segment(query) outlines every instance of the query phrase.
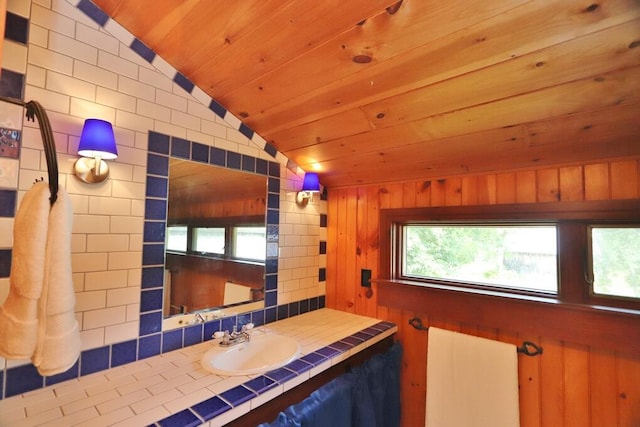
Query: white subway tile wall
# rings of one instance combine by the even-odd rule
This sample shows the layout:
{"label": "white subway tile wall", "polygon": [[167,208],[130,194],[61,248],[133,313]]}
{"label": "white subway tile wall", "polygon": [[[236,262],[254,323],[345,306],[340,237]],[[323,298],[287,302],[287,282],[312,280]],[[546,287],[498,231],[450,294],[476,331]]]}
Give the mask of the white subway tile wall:
{"label": "white subway tile wall", "polygon": [[[161,58],[155,57],[151,64],[128,46],[134,38],[110,19],[104,29],[76,7],[78,0],[8,0],[8,12],[30,19],[27,45],[4,40],[3,67],[24,74],[24,100],[38,100],[47,111],[54,133],[60,171],[59,182],[69,193],[75,211],[72,242],[72,262],[77,301],[76,314],[82,329],[83,351],[139,337],[141,276],[148,131],[152,131],[279,163],[280,173],[278,304],[286,304],[324,295],[325,285],[318,273],[325,264],[318,252],[319,241],[327,236],[319,217],[326,213],[326,203],[318,197],[302,211],[295,203],[295,192],[300,185],[302,171],[287,169],[288,160],[270,146],[258,135],[239,132],[240,121],[226,111],[223,119],[209,107],[210,98],[198,88],[189,93],[167,76],[176,72]],[[82,184],[71,173],[84,118],[101,117],[114,123],[120,157],[110,163],[111,175],[107,182],[97,185]],[[34,181],[47,175],[38,123],[24,121],[20,126],[22,133],[20,159],[15,161],[15,181],[0,181],[0,190],[17,190],[18,203]],[[12,247],[13,218],[0,218],[0,250]],[[5,373],[8,367],[27,365],[30,361],[7,361],[0,359],[5,386],[0,398],[7,398],[15,394]],[[8,293],[9,279],[0,276],[0,304]],[[11,167],[1,157],[3,169]],[[150,419],[159,419],[155,413]]]}

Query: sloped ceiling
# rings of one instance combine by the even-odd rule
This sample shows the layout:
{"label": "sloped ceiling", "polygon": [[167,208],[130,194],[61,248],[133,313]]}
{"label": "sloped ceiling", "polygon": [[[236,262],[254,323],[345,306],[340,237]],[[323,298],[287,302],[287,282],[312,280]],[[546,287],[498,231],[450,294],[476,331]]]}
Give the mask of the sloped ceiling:
{"label": "sloped ceiling", "polygon": [[438,1],[416,0],[241,0],[93,0],[99,7],[247,125],[305,170],[317,170],[324,186],[338,187],[415,179],[431,179],[460,174],[511,170],[640,156],[640,1],[636,0],[489,0],[481,1],[459,0]]}

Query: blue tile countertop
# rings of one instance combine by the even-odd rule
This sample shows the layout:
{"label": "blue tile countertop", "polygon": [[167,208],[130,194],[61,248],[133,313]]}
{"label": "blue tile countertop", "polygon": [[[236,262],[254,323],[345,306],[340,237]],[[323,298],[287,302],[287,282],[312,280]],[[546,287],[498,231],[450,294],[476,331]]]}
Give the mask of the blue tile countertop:
{"label": "blue tile countertop", "polygon": [[209,341],[54,385],[0,401],[0,426],[20,425],[59,426],[87,425],[96,426],[160,426],[164,427],[207,426],[222,426],[353,355],[395,333],[398,328],[392,323],[325,308],[265,325],[254,330],[253,334],[276,333],[295,338],[300,344],[301,352],[298,358],[285,366],[263,374],[244,376],[224,376],[211,373],[201,367],[200,358],[216,343]]}

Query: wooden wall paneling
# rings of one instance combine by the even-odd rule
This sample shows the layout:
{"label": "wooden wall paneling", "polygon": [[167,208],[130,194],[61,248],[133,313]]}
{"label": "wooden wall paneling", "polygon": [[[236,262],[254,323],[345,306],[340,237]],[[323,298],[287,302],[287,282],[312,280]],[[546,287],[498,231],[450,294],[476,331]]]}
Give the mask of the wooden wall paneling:
{"label": "wooden wall paneling", "polygon": [[535,203],[537,199],[536,172],[532,170],[528,171],[520,171],[516,172],[516,203]]}
{"label": "wooden wall paneling", "polygon": [[355,218],[355,254],[354,275],[358,275],[352,279],[354,282],[353,287],[355,295],[354,306],[354,312],[359,313],[366,313],[366,298],[362,289],[359,278],[361,270],[367,266],[367,245],[366,241],[367,237],[367,218],[366,211],[367,207],[366,188],[359,187],[355,189],[356,193],[355,197],[356,209],[352,214]]}
{"label": "wooden wall paneling", "polygon": [[594,349],[590,349],[589,354],[589,364],[588,368],[590,375],[589,400],[590,404],[590,420],[592,426],[619,425],[618,413],[617,406],[619,397],[618,390],[618,381],[616,357],[615,353],[611,352],[605,352]]}
{"label": "wooden wall paneling", "polygon": [[600,164],[585,165],[584,170],[585,200],[606,200],[610,198],[609,163],[598,163]]}
{"label": "wooden wall paneling", "polygon": [[[541,360],[545,353],[541,356],[531,356],[519,355],[518,360],[518,374],[519,392],[520,414],[521,427],[536,427],[541,425],[541,408],[543,392],[541,378]],[[523,341],[531,341],[541,345],[541,337],[525,337],[519,336],[515,343],[517,345],[521,345]]]}
{"label": "wooden wall paneling", "polygon": [[544,353],[540,360],[540,389],[541,399],[540,412],[541,426],[550,426],[562,425],[562,420],[564,420],[565,407],[564,402],[564,354],[563,347],[561,342],[542,338],[539,343],[544,349]]}
{"label": "wooden wall paneling", "polygon": [[584,200],[583,171],[582,166],[573,166],[569,167],[561,167],[559,170],[559,189],[560,200],[565,201],[571,201]]}
{"label": "wooden wall paneling", "polygon": [[429,325],[429,318],[424,314],[418,314],[408,311],[403,311],[402,322],[401,326],[403,330],[401,338],[403,346],[403,360],[407,362],[403,364],[403,370],[401,373],[402,410],[402,425],[407,426],[420,426],[425,424],[426,375],[427,343],[428,339],[428,335],[427,331],[418,330],[409,325],[408,321],[416,315],[420,317],[424,325]]}
{"label": "wooden wall paneling", "polygon": [[499,204],[516,203],[516,177],[515,173],[502,173],[496,175],[496,203]]}
{"label": "wooden wall paneling", "polygon": [[468,335],[478,336],[478,325],[476,324],[471,324],[466,322],[462,322],[459,327],[457,331]]}
{"label": "wooden wall paneling", "polygon": [[489,327],[481,325],[478,325],[478,330],[476,334],[475,335],[479,337],[488,339],[493,340],[498,340],[499,332],[498,328]]}
{"label": "wooden wall paneling", "polygon": [[630,160],[628,161],[613,162],[610,164],[611,186],[611,198],[618,199],[636,198],[640,197],[639,190],[638,160]]}
{"label": "wooden wall paneling", "polygon": [[431,181],[426,180],[424,181],[418,181],[416,185],[417,185],[416,203],[416,207],[429,207],[431,204]]}
{"label": "wooden wall paneling", "polygon": [[478,205],[492,205],[496,203],[496,179],[495,175],[491,174],[478,176],[478,183],[477,187],[478,199]]}
{"label": "wooden wall paneling", "polygon": [[335,290],[336,294],[333,308],[340,310],[346,310],[346,287],[352,285],[345,282],[351,277],[346,274],[347,268],[345,260],[347,247],[346,243],[347,239],[347,232],[345,223],[347,220],[347,189],[341,189],[336,191],[336,197],[329,197],[336,205],[335,213],[336,217],[333,219],[336,230],[337,246],[335,252],[335,268],[333,272],[334,279],[336,283]]}
{"label": "wooden wall paneling", "polygon": [[462,201],[462,183],[460,178],[450,178],[445,181],[445,206],[460,206]]}
{"label": "wooden wall paneling", "polygon": [[554,202],[560,200],[558,176],[558,169],[542,169],[537,171],[537,202]]}
{"label": "wooden wall paneling", "polygon": [[[379,194],[378,187],[371,186],[366,188],[366,219],[367,223],[366,232],[366,248],[365,250],[366,262],[363,266],[372,270],[372,278],[377,278],[379,273],[379,267],[378,263],[379,255]],[[375,317],[377,312],[378,299],[377,284],[374,282],[371,283],[372,294],[371,298],[366,299],[364,315]],[[366,289],[361,289],[366,294]]]}
{"label": "wooden wall paneling", "polygon": [[337,200],[339,199],[341,190],[335,189],[328,189],[327,198],[327,239],[326,272],[327,276],[326,285],[326,303],[327,307],[337,309],[338,284],[338,258],[337,254],[339,246],[339,213]]}
{"label": "wooden wall paneling", "polygon": [[587,346],[564,343],[564,375],[563,379],[564,385],[564,419],[562,425],[569,427],[581,427],[590,425],[590,408],[589,389],[590,385],[589,354]]}
{"label": "wooden wall paneling", "polygon": [[403,185],[403,206],[410,207],[416,207],[417,198],[416,183],[414,182],[404,182]]}
{"label": "wooden wall paneling", "polygon": [[403,206],[404,189],[402,184],[393,183],[385,185],[389,192],[390,197],[389,202],[389,208],[397,208]]}
{"label": "wooden wall paneling", "polygon": [[624,356],[619,356],[617,360],[618,387],[618,397],[619,425],[624,426],[636,426],[640,425],[640,359],[636,358],[635,359]]}
{"label": "wooden wall paneling", "polygon": [[371,296],[367,297],[367,288],[362,286],[360,279],[362,269],[370,269],[374,279],[377,270],[373,268],[377,262],[378,251],[376,243],[378,239],[378,227],[377,192],[375,188],[367,187],[357,188],[357,194],[356,225],[357,229],[356,242],[356,259],[354,283],[355,293],[355,312],[365,315],[375,317],[376,313],[377,297],[375,290],[375,284],[371,285]]}
{"label": "wooden wall paneling", "polygon": [[339,216],[345,212],[341,210],[342,204],[340,201],[343,197],[344,189],[328,189],[327,218],[327,264],[326,303],[329,308],[339,309],[339,303],[342,284],[340,279],[340,273],[344,266],[340,261],[339,254],[342,250],[343,246],[343,232],[341,229],[341,222],[344,217]]}
{"label": "wooden wall paneling", "polygon": [[475,176],[466,176],[462,177],[461,182],[461,205],[465,206],[474,205],[478,204],[478,177],[474,175]]}
{"label": "wooden wall paneling", "polygon": [[445,206],[446,202],[446,187],[445,189],[446,179],[440,179],[436,180],[431,180],[431,207],[438,206]]}
{"label": "wooden wall paneling", "polygon": [[[525,340],[535,341],[545,349],[543,355],[535,357],[519,356],[519,377],[522,426],[590,425],[595,427],[611,419],[612,425],[633,426],[640,424],[640,380],[640,360],[583,345],[543,336],[529,336],[530,332],[488,325],[482,319],[491,313],[481,310],[477,311],[477,316],[464,314],[464,325],[448,319],[440,304],[395,305],[397,299],[380,290],[387,284],[376,284],[375,310],[366,304],[356,304],[354,311],[359,314],[371,313],[397,323],[399,331],[395,338],[402,342],[404,350],[402,380],[403,427],[411,427],[424,424],[426,377],[426,351],[428,347],[428,334],[410,327],[407,320],[417,314],[425,324],[518,344]],[[579,198],[579,188],[587,188],[590,181],[591,196],[609,200],[609,164],[568,166],[499,174],[467,175],[450,180],[459,183],[461,190],[459,203],[463,205],[507,201],[509,192],[516,202],[531,201],[534,197],[555,202],[554,194],[571,194],[570,199]],[[428,195],[434,205],[446,205],[448,180],[433,181],[426,187],[422,181],[411,183],[375,185],[355,191],[335,190],[344,198],[357,200],[357,206],[351,210],[348,200],[329,199],[329,211],[340,215],[338,234],[355,233],[361,252],[359,260],[345,261],[358,270],[366,266],[376,271],[379,267],[379,248],[364,247],[370,233],[374,234],[380,209],[424,205]],[[611,166],[612,181],[623,182],[625,176],[638,183],[638,161],[623,161]],[[330,275],[333,281],[340,277],[340,284],[359,291],[359,270],[356,278]],[[416,298],[408,289],[396,298]],[[345,219],[350,215],[357,218],[357,228]],[[338,238],[338,246],[349,245],[348,239]],[[542,316],[533,323],[550,324]],[[618,195],[631,195],[631,190],[621,190]],[[589,320],[587,328],[592,329],[598,327]],[[465,309],[475,313],[476,309],[462,304]],[[435,319],[432,312],[441,312]],[[430,299],[440,300],[434,294]],[[594,188],[607,189],[593,192]],[[341,262],[346,259],[340,254]]]}
{"label": "wooden wall paneling", "polygon": [[357,262],[357,237],[354,232],[358,227],[357,222],[358,218],[357,213],[358,197],[358,192],[357,188],[348,188],[346,196],[346,208],[345,223],[346,247],[342,258],[339,258],[345,263],[345,267],[344,273],[341,277],[345,280],[345,291],[344,295],[346,307],[346,311],[355,312],[355,303],[357,292],[356,286],[359,285],[360,271],[356,270]]}
{"label": "wooden wall paneling", "polygon": [[391,195],[389,189],[386,185],[383,184],[375,188],[378,188],[378,201],[380,209],[389,208],[391,205]]}
{"label": "wooden wall paneling", "polygon": [[352,277],[348,270],[353,266],[349,266],[346,261],[348,257],[349,246],[348,243],[350,235],[347,224],[351,217],[348,210],[348,189],[343,189],[338,192],[339,196],[337,200],[338,206],[337,218],[338,232],[338,245],[336,253],[337,259],[336,278],[337,284],[336,299],[336,308],[340,310],[351,311],[347,309],[347,303],[349,288],[353,289],[353,283],[348,282]]}

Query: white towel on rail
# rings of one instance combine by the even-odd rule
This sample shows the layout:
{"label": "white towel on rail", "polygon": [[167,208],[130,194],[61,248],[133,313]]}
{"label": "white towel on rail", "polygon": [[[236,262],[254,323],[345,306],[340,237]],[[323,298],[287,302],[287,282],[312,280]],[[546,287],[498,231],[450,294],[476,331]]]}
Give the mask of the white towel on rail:
{"label": "white towel on rail", "polygon": [[0,355],[8,359],[30,359],[36,346],[37,330],[38,300],[41,294],[43,279],[43,270],[50,204],[49,199],[50,192],[47,183],[40,182],[31,187],[23,197],[14,220],[14,233],[10,279],[10,289],[6,300],[0,308]]}
{"label": "white towel on rail", "polygon": [[225,284],[223,301],[223,305],[228,305],[246,302],[251,300],[251,287],[227,281]]}
{"label": "white towel on rail", "polygon": [[506,427],[519,426],[519,406],[517,356],[517,346],[501,342],[440,329],[429,326],[428,336],[426,420],[426,427]]}
{"label": "white towel on rail", "polygon": [[75,302],[75,293],[72,280],[71,255],[71,238],[73,215],[70,201],[68,196],[63,188],[59,188],[57,200],[51,208],[48,224],[47,242],[45,254],[42,292],[38,307],[38,338],[32,361],[42,376],[49,376],[64,372],[71,368],[79,357],[81,346],[78,323],[74,314]]}

